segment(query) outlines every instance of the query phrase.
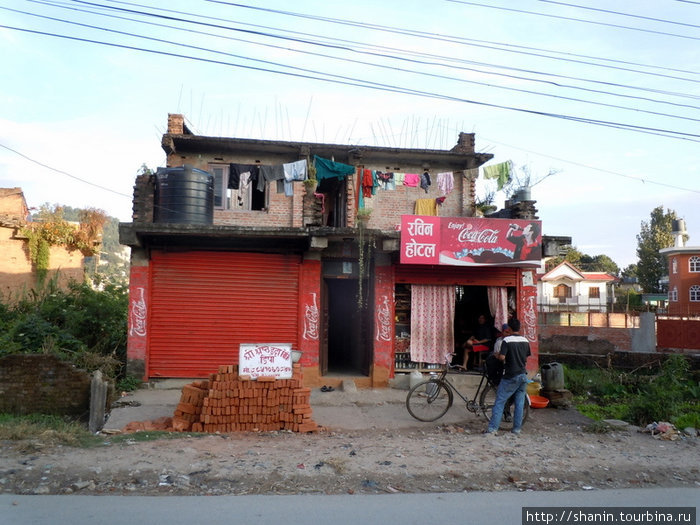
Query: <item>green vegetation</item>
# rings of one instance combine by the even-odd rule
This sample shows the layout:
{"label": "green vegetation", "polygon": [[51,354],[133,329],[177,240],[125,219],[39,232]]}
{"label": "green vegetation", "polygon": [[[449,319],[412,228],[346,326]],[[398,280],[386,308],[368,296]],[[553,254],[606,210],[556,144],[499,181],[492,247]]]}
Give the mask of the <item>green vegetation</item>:
{"label": "green vegetation", "polygon": [[581,413],[595,420],[610,419],[620,419],[642,427],[650,423],[665,421],[673,423],[677,428],[693,427],[700,428],[700,381],[691,373],[688,360],[680,355],[670,355],[659,368],[653,371],[648,369],[627,372],[611,369],[574,368],[566,367],[565,376],[568,389],[573,393],[577,408]]}
{"label": "green vegetation", "polygon": [[49,282],[39,292],[35,291],[13,304],[0,304],[0,356],[22,353],[37,353],[52,354],[79,367],[90,371],[101,370],[105,376],[114,380],[123,377],[126,354],[128,296],[127,287],[111,284],[106,285],[103,290],[95,290],[85,283],[71,283],[68,290],[58,289],[54,282]]}
{"label": "green vegetation", "polygon": [[73,420],[58,416],[37,414],[22,416],[17,416],[6,414],[0,414],[0,440],[23,441],[22,447],[27,453],[59,445],[82,447],[93,446],[100,441],[86,429],[85,425]]}
{"label": "green vegetation", "polygon": [[674,246],[674,238],[672,234],[672,222],[678,218],[675,211],[668,209],[664,212],[663,206],[658,206],[650,213],[650,222],[641,222],[641,232],[637,235],[638,245],[637,250],[638,262],[636,270],[638,281],[645,293],[657,293],[662,291],[659,280],[668,273],[667,259],[665,255],[660,253],[659,250]]}
{"label": "green vegetation", "polygon": [[178,439],[204,436],[205,434],[158,431],[147,431],[128,434],[119,434],[107,437],[92,434],[86,429],[85,425],[71,419],[58,416],[35,414],[23,416],[0,414],[0,441],[4,440],[21,442],[22,449],[27,453],[37,452],[60,445],[83,448],[91,448],[127,442],[137,442],[152,441],[162,439]]}

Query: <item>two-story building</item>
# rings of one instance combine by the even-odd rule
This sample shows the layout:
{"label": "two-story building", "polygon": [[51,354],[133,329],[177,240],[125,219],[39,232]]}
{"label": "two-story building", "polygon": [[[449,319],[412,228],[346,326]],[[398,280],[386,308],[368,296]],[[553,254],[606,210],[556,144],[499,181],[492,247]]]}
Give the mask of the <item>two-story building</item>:
{"label": "two-story building", "polygon": [[452,150],[426,150],[197,136],[188,129],[182,115],[169,115],[168,130],[162,140],[168,167],[136,178],[133,222],[120,224],[120,241],[132,248],[127,372],[145,379],[165,377],[204,377],[222,364],[238,364],[240,344],[287,343],[300,352],[306,385],[335,385],[351,377],[359,387],[385,386],[397,371],[434,369],[454,347],[454,328],[461,318],[474,320],[483,313],[494,327],[517,315],[532,346],[531,371],[537,368],[536,275],[541,258],[541,224],[535,215],[534,202],[519,202],[506,218],[476,218],[474,194],[478,168],[493,156],[475,151],[473,134],[462,133]]}
{"label": "two-story building", "polygon": [[618,278],[605,272],[583,272],[568,261],[564,261],[548,272],[541,276],[538,285],[538,300],[540,304],[540,311],[547,312],[567,311],[572,312],[607,312],[609,305],[615,298],[613,286],[618,282]]}
{"label": "two-story building", "polygon": [[668,262],[668,278],[667,313],[672,316],[700,316],[700,246],[685,246],[685,228],[684,221],[678,219],[674,224],[675,246],[660,250],[660,253],[666,255]]}

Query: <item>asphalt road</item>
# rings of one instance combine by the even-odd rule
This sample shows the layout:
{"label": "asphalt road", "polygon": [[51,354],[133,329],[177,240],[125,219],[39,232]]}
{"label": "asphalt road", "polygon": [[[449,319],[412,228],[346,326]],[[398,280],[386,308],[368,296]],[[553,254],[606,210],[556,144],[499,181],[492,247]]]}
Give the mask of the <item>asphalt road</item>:
{"label": "asphalt road", "polygon": [[[132,524],[167,525],[192,524],[220,525],[247,524],[265,525],[328,524],[336,525],[380,523],[384,525],[469,524],[505,525],[527,523],[546,523],[542,518],[550,519],[550,523],[624,523],[619,521],[574,520],[579,510],[588,516],[594,511],[588,507],[602,507],[611,511],[616,507],[625,507],[625,511],[637,517],[648,507],[696,507],[700,499],[700,487],[695,488],[611,490],[607,491],[459,493],[320,496],[314,495],[279,496],[205,496],[198,497],[80,496],[28,496],[0,495],[0,525],[116,525]],[[566,520],[553,521],[542,507],[565,507],[572,512]],[[669,523],[661,520],[631,520],[635,523]],[[529,521],[524,519],[523,510],[532,508]],[[681,519],[674,523],[697,523]]]}

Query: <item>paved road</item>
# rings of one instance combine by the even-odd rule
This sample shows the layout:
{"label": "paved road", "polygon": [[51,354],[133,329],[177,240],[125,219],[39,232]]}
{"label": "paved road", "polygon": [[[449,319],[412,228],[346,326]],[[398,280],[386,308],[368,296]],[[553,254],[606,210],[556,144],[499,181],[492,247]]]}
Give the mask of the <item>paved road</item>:
{"label": "paved road", "polygon": [[0,525],[116,525],[132,524],[167,525],[191,524],[222,525],[247,524],[264,525],[329,524],[336,525],[359,524],[367,525],[379,523],[383,525],[470,524],[507,525],[525,523],[521,520],[523,507],[565,506],[570,507],[629,507],[630,512],[639,512],[641,507],[696,507],[700,499],[700,488],[611,490],[606,491],[465,493],[323,496],[204,496],[200,497],[78,496],[26,496],[0,495]]}

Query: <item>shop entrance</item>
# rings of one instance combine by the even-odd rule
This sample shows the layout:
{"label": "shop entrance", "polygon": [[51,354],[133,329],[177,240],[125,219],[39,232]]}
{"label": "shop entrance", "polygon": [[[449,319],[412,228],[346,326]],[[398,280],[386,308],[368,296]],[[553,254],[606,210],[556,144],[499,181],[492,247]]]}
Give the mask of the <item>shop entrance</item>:
{"label": "shop entrance", "polygon": [[[454,322],[455,354],[453,360],[453,364],[463,365],[464,356],[464,344],[470,336],[474,336],[478,328],[478,319],[480,315],[484,315],[488,323],[492,327],[487,290],[487,286],[456,286],[456,300]],[[474,358],[473,353],[468,364],[471,368],[474,364],[471,360]]]}
{"label": "shop entrance", "polygon": [[322,362],[322,374],[327,375],[360,375],[369,376],[371,357],[371,339],[365,334],[372,334],[371,317],[367,312],[367,308],[359,308],[357,299],[359,279],[327,278],[324,281],[323,323]]}

